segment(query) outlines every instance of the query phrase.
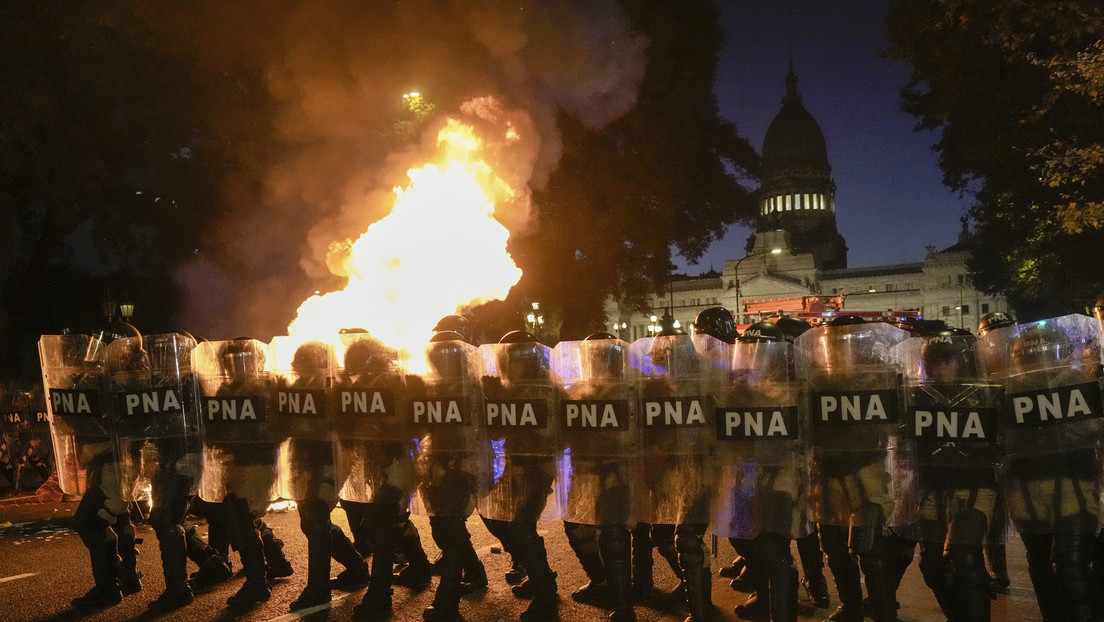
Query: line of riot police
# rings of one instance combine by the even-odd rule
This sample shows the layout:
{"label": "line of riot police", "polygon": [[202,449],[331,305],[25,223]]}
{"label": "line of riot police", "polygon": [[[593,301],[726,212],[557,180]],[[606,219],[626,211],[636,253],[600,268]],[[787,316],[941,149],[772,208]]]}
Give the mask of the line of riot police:
{"label": "line of riot police", "polygon": [[[133,532],[125,505],[148,490],[167,583],[158,606],[172,609],[192,601],[185,559],[204,564],[210,553],[190,536],[184,517],[195,497],[240,557],[247,580],[228,604],[246,607],[268,599],[273,561],[260,519],[277,497],[296,501],[308,547],[307,585],[292,610],[330,601],[330,559],[346,567],[338,578],[349,588],[369,586],[355,614],[362,619],[389,617],[394,584],[428,586],[430,567],[409,513],[425,514],[442,557],[432,566],[440,578],[426,620],[461,620],[461,595],[487,587],[487,575],[471,544],[465,521],[477,512],[511,555],[514,593],[531,601],[521,620],[558,620],[557,584],[536,522],[559,519],[589,580],[572,597],[608,608],[611,621],[634,621],[633,603],[652,595],[652,547],[673,567],[691,622],[712,619],[710,557],[705,550],[706,534],[729,538],[744,559],[755,594],[735,612],[746,619],[796,621],[799,580],[789,544],[796,539],[814,605],[826,606],[817,537],[835,581],[840,605],[828,620],[896,620],[896,588],[919,542],[921,572],[949,620],[989,620],[990,595],[982,548],[1010,518],[1027,545],[1030,573],[1045,620],[1096,620],[1096,540],[1100,526],[1101,327],[1092,317],[1069,316],[1028,324],[990,322],[980,340],[966,331],[914,332],[845,315],[815,329],[790,318],[753,325],[738,337],[728,311],[712,308],[699,316],[691,335],[673,328],[629,344],[603,332],[548,348],[527,332],[511,331],[496,344],[473,345],[463,317],[446,318],[424,348],[424,373],[407,370],[395,351],[362,331],[302,343],[282,336],[267,344],[250,339],[198,343],[186,334],[141,336],[126,327],[117,334],[44,336],[40,342],[44,385],[61,488],[82,498],[76,521],[90,556],[95,587],[74,606],[107,607],[141,587],[133,565]],[[351,520],[352,541],[328,517],[339,501]],[[398,552],[409,564],[404,573],[391,574]]]}

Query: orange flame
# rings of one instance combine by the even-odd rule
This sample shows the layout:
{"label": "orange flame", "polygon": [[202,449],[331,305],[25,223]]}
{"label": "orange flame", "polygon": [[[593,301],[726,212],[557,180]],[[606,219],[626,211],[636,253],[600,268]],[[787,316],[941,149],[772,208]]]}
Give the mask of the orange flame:
{"label": "orange flame", "polygon": [[296,319],[288,326],[288,335],[300,340],[333,338],[340,328],[362,327],[386,344],[403,352],[413,368],[420,368],[420,353],[438,320],[468,306],[495,299],[503,299],[522,274],[505,249],[510,232],[494,218],[495,202],[515,197],[515,191],[479,157],[484,144],[471,126],[451,118],[438,135],[438,162],[407,171],[411,183],[405,188],[395,188],[396,199],[392,212],[369,227],[350,248],[344,264],[350,280],[344,290],[310,297],[300,305]]}

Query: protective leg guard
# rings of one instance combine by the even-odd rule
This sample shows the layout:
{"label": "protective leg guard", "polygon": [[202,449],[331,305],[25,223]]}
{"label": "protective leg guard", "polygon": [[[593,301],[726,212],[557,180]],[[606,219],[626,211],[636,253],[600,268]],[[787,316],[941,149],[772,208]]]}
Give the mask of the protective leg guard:
{"label": "protective leg guard", "polygon": [[391,606],[394,556],[402,522],[399,517],[400,509],[396,503],[371,503],[368,508],[365,519],[373,552],[370,586],[363,599],[359,611],[367,612],[384,609],[390,612]]}
{"label": "protective leg guard", "polygon": [[372,554],[371,545],[364,522],[367,503],[351,501],[342,499],[339,503],[341,507],[345,512],[353,539],[354,546],[363,559]]}
{"label": "protective leg guard", "polygon": [[1054,536],[1050,534],[1034,534],[1022,533],[1021,538],[1025,546],[1029,577],[1032,583],[1038,605],[1044,622],[1058,622],[1063,620],[1061,598],[1059,590],[1058,578],[1051,560],[1051,556],[1054,544]]}
{"label": "protective leg guard", "polygon": [[1091,566],[1095,541],[1095,528],[1077,530],[1085,525],[1073,520],[1070,525],[1060,524],[1059,532],[1056,536],[1054,557],[1061,601],[1063,605],[1063,619],[1072,622],[1094,622],[1099,620],[1099,605],[1096,590],[1096,578]]}
{"label": "protective leg guard", "polygon": [[761,562],[761,552],[753,543],[751,549],[745,549],[742,554],[745,560],[745,576],[753,589],[745,602],[734,607],[734,613],[745,620],[768,621],[770,613],[770,579]]}
{"label": "protective leg guard", "polygon": [[518,520],[509,522],[508,535],[513,555],[520,559],[528,573],[528,580],[533,590],[533,598],[529,606],[520,616],[522,622],[558,621],[558,601],[556,575],[548,565],[547,554],[543,539],[537,533],[535,520]]}
{"label": "protective leg guard", "polygon": [[188,581],[187,565],[187,546],[183,527],[179,525],[162,525],[155,530],[158,540],[165,583],[165,589],[159,597],[149,603],[148,607],[155,611],[171,611],[189,604],[195,599]]}
{"label": "protective leg guard", "polygon": [[892,562],[886,555],[884,540],[880,542],[876,539],[873,548],[859,557],[870,602],[870,616],[876,622],[897,622],[896,608],[896,581]]}
{"label": "protective leg guard", "polygon": [[263,552],[267,567],[267,578],[271,580],[289,577],[295,572],[283,552],[284,541],[276,537],[272,529],[261,519],[257,519],[257,531],[259,532],[263,548]]}
{"label": "protective leg guard", "polygon": [[610,595],[610,588],[602,561],[598,539],[598,530],[596,526],[579,524],[565,521],[564,527],[568,542],[580,563],[588,579],[588,583],[575,590],[572,594],[572,599],[583,603],[596,605],[606,603]]}
{"label": "protective leg guard", "polygon": [[712,618],[713,606],[711,599],[711,574],[708,557],[704,549],[704,535],[707,525],[685,524],[676,528],[675,542],[680,569],[686,583],[686,594],[689,607],[689,615],[685,622],[704,622]]}
{"label": "protective leg guard", "polygon": [[430,516],[431,536],[442,553],[440,561],[441,577],[432,604],[423,611],[423,619],[436,622],[457,620],[461,619],[459,611],[461,577],[464,569],[460,544],[467,533],[463,517],[450,517]]}
{"label": "protective leg guard", "polygon": [[796,540],[803,575],[802,584],[814,607],[824,608],[829,605],[828,585],[823,573],[824,567],[824,558],[820,546],[819,533],[815,528],[811,533]]}
{"label": "protective leg guard", "polygon": [[409,518],[409,512],[404,512],[404,520],[399,536],[398,547],[407,560],[407,566],[394,576],[394,584],[421,590],[430,584],[432,575],[432,567],[421,543],[419,532]]}
{"label": "protective leg guard", "polygon": [[246,578],[245,582],[238,592],[228,598],[227,605],[233,607],[250,607],[268,600],[270,596],[267,580],[264,548],[257,530],[257,524],[251,512],[246,499],[230,496],[223,502],[227,507],[226,520],[231,542],[239,552]]}
{"label": "protective leg guard", "polygon": [[331,557],[344,567],[333,582],[333,586],[342,590],[349,591],[361,588],[369,584],[370,580],[370,573],[368,565],[356,549],[354,544],[340,527],[330,524]]}
{"label": "protective leg guard", "polygon": [[119,563],[117,548],[117,536],[103,516],[111,517],[102,506],[106,498],[99,489],[90,489],[84,494],[73,516],[75,530],[88,550],[94,585],[92,589],[83,596],[73,599],[72,606],[77,609],[98,609],[111,606],[120,602],[122,597],[117,578]]}
{"label": "protective leg guard", "polygon": [[687,603],[686,590],[686,580],[678,561],[678,554],[675,544],[675,525],[667,524],[653,524],[651,528],[652,540],[656,550],[665,561],[679,580],[679,584],[670,595],[680,602]]}
{"label": "protective leg guard", "polygon": [[111,528],[116,533],[117,539],[118,553],[120,561],[118,572],[118,577],[122,594],[127,595],[140,592],[142,588],[141,573],[137,571],[137,558],[138,554],[136,533],[128,510],[116,516]]}
{"label": "protective leg guard", "polygon": [[798,580],[789,545],[789,540],[780,534],[772,533],[763,533],[755,539],[755,554],[763,573],[767,578],[768,590],[758,592],[760,599],[769,599],[769,617],[772,622],[796,622],[797,616]]}
{"label": "protective leg guard", "polygon": [[931,590],[942,612],[948,619],[952,619],[956,615],[955,608],[955,594],[952,585],[952,566],[950,558],[944,555],[944,542],[934,540],[942,534],[942,529],[933,521],[921,520],[921,532],[928,534],[930,538],[920,543],[920,553],[919,568],[926,584]]}
{"label": "protective leg guard", "polygon": [[631,536],[633,596],[635,601],[642,602],[649,600],[654,589],[653,564],[652,550],[653,546],[650,532],[651,526],[646,523],[639,523],[632,529]]}
{"label": "protective leg guard", "polygon": [[862,601],[862,580],[858,565],[847,549],[848,528],[834,525],[820,525],[820,540],[836,587],[840,602],[839,608],[827,619],[840,622],[861,621],[864,615]]}
{"label": "protective leg guard", "polygon": [[630,532],[625,526],[601,526],[598,536],[600,552],[613,597],[613,609],[609,617],[612,622],[634,622],[636,618],[633,606],[633,580],[631,564],[631,555]]}

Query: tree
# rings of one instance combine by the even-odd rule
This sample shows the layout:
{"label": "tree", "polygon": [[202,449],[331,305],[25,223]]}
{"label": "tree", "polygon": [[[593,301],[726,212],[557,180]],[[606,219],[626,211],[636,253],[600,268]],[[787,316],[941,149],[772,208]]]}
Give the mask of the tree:
{"label": "tree", "polygon": [[1092,0],[1064,0],[1052,3],[1017,0],[995,3],[982,0],[897,0],[892,3],[887,21],[888,55],[911,64],[912,74],[902,93],[903,109],[918,118],[917,129],[941,132],[935,145],[948,187],[973,194],[977,200],[969,213],[975,225],[971,266],[980,289],[1005,294],[1024,320],[1083,309],[1104,287],[1104,264],[1089,259],[1104,240],[1104,43],[1104,5]]}
{"label": "tree", "polygon": [[565,153],[549,184],[549,190],[534,197],[540,208],[540,227],[534,235],[519,241],[519,263],[525,271],[521,291],[562,317],[561,338],[581,338],[604,327],[603,302],[611,294],[631,308],[643,309],[649,295],[663,290],[672,272],[670,247],[673,243],[687,259],[698,259],[711,242],[722,237],[725,226],[738,220],[752,223],[756,213],[752,193],[740,183],[756,175],[759,156],[733,125],[720,117],[713,90],[722,38],[715,9],[711,1],[623,3],[635,26],[649,38],[647,70],[634,108],[600,131],[589,130],[576,120],[561,114]]}

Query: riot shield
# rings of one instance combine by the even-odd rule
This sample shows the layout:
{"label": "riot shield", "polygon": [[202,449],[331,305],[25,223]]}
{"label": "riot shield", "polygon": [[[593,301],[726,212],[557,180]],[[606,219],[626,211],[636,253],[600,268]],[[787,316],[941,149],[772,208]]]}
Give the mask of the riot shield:
{"label": "riot shield", "polygon": [[635,382],[627,376],[628,344],[618,339],[589,339],[582,341],[560,342],[552,351],[552,367],[567,388],[558,415],[565,455],[558,486],[563,504],[563,520],[587,525],[631,527],[641,520],[642,507],[632,488],[640,482],[639,463],[636,458],[640,429],[637,423],[638,402]]}
{"label": "riot shield", "polygon": [[102,351],[89,335],[68,334],[64,335],[43,335],[38,342],[44,391],[50,422],[59,486],[68,495],[82,495],[94,488],[101,489],[108,499],[121,498],[121,487],[115,450],[103,391],[104,387]]}
{"label": "riot shield", "polygon": [[25,464],[35,469],[44,482],[48,479],[53,468],[53,447],[50,429],[49,416],[42,387],[36,382],[34,388],[23,392],[22,401],[24,405],[20,409],[23,414],[23,423],[21,427],[21,442],[23,458]]}
{"label": "riot shield", "polygon": [[979,376],[975,338],[971,335],[944,335],[913,337],[894,346],[903,374],[904,417],[909,442],[915,459],[917,488],[914,504],[919,537],[925,541],[941,543],[945,541],[948,528],[957,517],[973,512],[976,517],[965,523],[969,529],[983,533],[987,524],[1006,519],[998,514],[998,477],[1000,454],[998,431],[998,415],[1001,397],[1001,385],[982,382]]}
{"label": "riot shield", "polygon": [[336,504],[337,496],[333,426],[334,397],[333,392],[334,348],[331,343],[320,341],[303,341],[285,336],[277,336],[270,342],[270,351],[276,386],[274,401],[274,424],[279,446],[278,497],[292,500],[321,499],[331,505]]}
{"label": "riot shield", "polygon": [[492,365],[486,365],[488,375],[483,377],[484,398],[484,446],[490,445],[494,452],[492,475],[488,491],[480,497],[478,507],[481,517],[498,520],[554,520],[560,518],[560,509],[553,485],[556,479],[560,448],[558,412],[563,390],[551,373],[549,348],[535,341],[526,341],[490,345]]}
{"label": "riot shield", "polygon": [[106,353],[109,404],[119,454],[124,500],[131,501],[155,500],[160,495],[186,496],[194,493],[200,470],[199,441],[199,420],[195,376],[191,371],[191,355],[196,343],[191,337],[171,333],[118,339],[107,346]]}
{"label": "riot shield", "polygon": [[340,359],[343,363],[336,389],[335,425],[338,441],[339,498],[359,502],[398,503],[403,510],[408,506],[417,483],[413,459],[413,432],[410,421],[406,384],[396,351],[365,333],[341,334]]}
{"label": "riot shield", "polygon": [[733,348],[731,385],[719,396],[715,419],[715,436],[713,530],[719,536],[752,540],[762,533],[778,533],[789,540],[807,535],[811,525],[806,520],[809,468],[806,450],[807,419],[801,386],[794,378],[792,343],[786,342],[754,342],[738,341]]}
{"label": "riot shield", "polygon": [[1006,492],[1010,516],[1021,533],[1050,533],[1099,529],[1101,513],[1099,501],[1101,489],[1100,446],[1104,433],[1104,411],[1101,404],[1101,380],[1100,331],[1095,320],[1086,316],[1069,315],[992,331],[987,336],[998,342],[1009,343],[1010,363],[1005,374],[994,377],[1005,385],[1005,401],[1000,418],[1005,440]]}
{"label": "riot shield", "polygon": [[714,406],[708,380],[714,376],[696,346],[695,339],[713,339],[703,334],[695,337],[680,334],[636,340],[630,347],[630,365],[641,372],[639,390],[640,400],[641,448],[646,522],[664,524],[704,524],[709,522],[711,485],[708,462],[708,450],[713,427]]}
{"label": "riot shield", "polygon": [[196,348],[195,362],[200,391],[200,411],[203,430],[203,470],[199,488],[199,497],[208,502],[221,502],[230,494],[246,499],[252,511],[261,512],[275,497],[277,451],[272,400],[274,394],[266,343],[251,339],[201,343]]}
{"label": "riot shield", "polygon": [[475,509],[478,496],[487,490],[490,473],[489,454],[482,441],[483,398],[480,382],[483,371],[482,361],[476,348],[460,340],[431,341],[425,352],[428,368],[425,376],[407,376],[410,401],[410,420],[417,436],[416,467],[418,478],[419,503],[414,508],[431,516],[467,516]]}
{"label": "riot shield", "polygon": [[795,340],[798,378],[806,384],[810,417],[810,442],[813,452],[813,495],[814,513],[818,523],[843,526],[898,526],[913,523],[908,504],[898,504],[897,500],[912,481],[901,442],[902,411],[898,386],[898,368],[892,358],[891,347],[909,337],[907,332],[885,323],[877,322],[857,325],[823,326],[809,330]]}

